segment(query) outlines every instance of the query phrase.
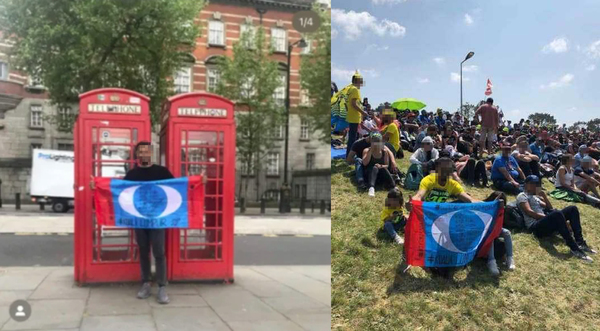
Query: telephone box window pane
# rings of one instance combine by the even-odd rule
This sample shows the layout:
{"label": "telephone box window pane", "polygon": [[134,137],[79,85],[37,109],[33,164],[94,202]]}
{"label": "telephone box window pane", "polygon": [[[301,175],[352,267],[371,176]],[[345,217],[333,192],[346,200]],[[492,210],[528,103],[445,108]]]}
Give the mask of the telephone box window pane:
{"label": "telephone box window pane", "polygon": [[130,129],[120,128],[102,128],[100,131],[100,142],[107,143],[131,144],[131,134]]}
{"label": "telephone box window pane", "polygon": [[224,133],[222,132],[220,132],[218,133],[219,137],[218,144],[221,146],[225,145],[224,144]]}
{"label": "telephone box window pane", "polygon": [[187,145],[186,135],[186,131],[182,131],[181,134],[181,145],[183,146]]}
{"label": "telephone box window pane", "polygon": [[131,150],[131,146],[113,145],[100,145],[100,155],[101,161],[126,161],[130,160]]}
{"label": "telephone box window pane", "polygon": [[208,162],[207,151],[205,148],[194,148],[190,147],[189,149],[188,147],[188,162]]}
{"label": "telephone box window pane", "polygon": [[217,133],[215,132],[193,131],[189,131],[188,136],[188,145],[216,145],[217,143]]}
{"label": "telephone box window pane", "polygon": [[185,164],[181,164],[181,167],[180,172],[181,170],[180,176],[183,177],[187,176],[186,166]]}
{"label": "telephone box window pane", "polygon": [[185,148],[181,148],[181,162],[186,162],[186,150]]}
{"label": "telephone box window pane", "polygon": [[138,142],[138,131],[135,127],[133,130],[133,142],[134,144]]}
{"label": "telephone box window pane", "polygon": [[92,128],[92,142],[95,143],[97,142],[97,137],[98,131],[97,133],[97,128]]}
{"label": "telephone box window pane", "polygon": [[103,177],[124,177],[129,169],[131,167],[129,163],[106,163],[102,162],[100,166],[100,176]]}
{"label": "telephone box window pane", "polygon": [[187,260],[211,260],[220,259],[220,257],[217,253],[217,245],[201,245],[199,246],[189,246],[187,249]]}

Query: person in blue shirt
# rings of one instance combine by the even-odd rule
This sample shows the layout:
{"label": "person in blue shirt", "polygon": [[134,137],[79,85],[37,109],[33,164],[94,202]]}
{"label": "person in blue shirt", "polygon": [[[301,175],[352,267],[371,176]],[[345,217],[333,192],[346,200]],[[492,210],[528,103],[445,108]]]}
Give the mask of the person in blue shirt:
{"label": "person in blue shirt", "polygon": [[421,112],[421,115],[418,116],[418,122],[422,125],[427,125],[430,123],[429,116],[427,113],[427,112],[424,108]]}
{"label": "person in blue shirt", "polygon": [[531,152],[539,157],[541,161],[545,147],[543,143],[543,141],[541,137],[537,137],[536,141],[532,143],[529,145]]}
{"label": "person in blue shirt", "polygon": [[441,130],[445,125],[445,121],[446,122],[443,116],[443,113],[441,108],[438,108],[437,111],[437,115],[435,118],[435,124],[439,127],[437,128]]}
{"label": "person in blue shirt", "polygon": [[584,157],[588,155],[589,149],[586,144],[581,144],[578,149],[578,153],[574,155],[574,168],[580,168],[581,166],[581,161]]}
{"label": "person in blue shirt", "polygon": [[523,191],[523,184],[525,177],[524,173],[520,168],[517,161],[511,154],[511,146],[507,144],[502,144],[501,149],[502,154],[496,157],[492,166],[491,177],[494,187],[499,190],[511,194],[517,194]]}

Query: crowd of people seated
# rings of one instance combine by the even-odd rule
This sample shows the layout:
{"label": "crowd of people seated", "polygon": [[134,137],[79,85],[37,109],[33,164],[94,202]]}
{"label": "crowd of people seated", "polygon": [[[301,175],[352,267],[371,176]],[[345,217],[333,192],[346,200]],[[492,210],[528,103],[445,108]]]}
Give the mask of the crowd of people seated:
{"label": "crowd of people seated", "polygon": [[[582,129],[568,130],[566,125],[544,125],[524,118],[515,123],[505,119],[490,97],[480,104],[471,119],[458,112],[451,114],[438,108],[435,112],[394,109],[387,103],[373,110],[366,99],[360,100],[360,88],[363,82],[361,76],[355,73],[344,97],[332,92],[332,132],[343,135],[347,145],[346,161],[354,167],[356,181],[360,190],[375,198],[375,189],[382,188],[388,192],[381,215],[383,227],[393,241],[399,244],[404,243],[401,235],[412,200],[443,202],[454,200],[473,203],[479,201],[467,193],[469,186],[490,187],[495,191],[487,200],[500,199],[514,206],[522,214],[526,229],[541,238],[556,232],[560,234],[574,256],[588,262],[592,262],[590,255],[597,253],[585,242],[577,204],[557,211],[553,208],[548,197],[600,207],[600,173],[598,167],[600,156],[600,134]],[[506,248],[506,264],[509,270],[515,269],[510,231],[504,228],[501,235]],[[499,270],[492,250],[488,259],[488,268],[492,274],[499,275]],[[398,169],[397,161],[405,156],[405,151],[410,153],[408,169]],[[344,125],[343,111],[333,112],[333,106],[335,97],[343,106],[348,124]],[[405,200],[399,188],[402,184],[408,190],[416,190],[415,195]],[[541,188],[544,178],[556,187],[548,193]]]}

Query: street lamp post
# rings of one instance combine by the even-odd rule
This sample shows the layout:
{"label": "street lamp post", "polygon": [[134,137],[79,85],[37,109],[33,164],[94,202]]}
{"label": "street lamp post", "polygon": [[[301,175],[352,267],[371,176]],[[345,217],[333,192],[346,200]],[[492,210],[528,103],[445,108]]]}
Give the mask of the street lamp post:
{"label": "street lamp post", "polygon": [[463,81],[462,77],[462,73],[463,63],[469,59],[474,55],[474,51],[470,51],[466,56],[464,60],[461,62],[460,67],[460,106],[459,113],[462,113],[463,103],[462,80]]}
{"label": "street lamp post", "polygon": [[288,153],[289,131],[290,96],[290,81],[291,59],[291,55],[293,47],[303,48],[307,46],[305,39],[301,39],[292,44],[288,40],[287,58],[286,94],[285,104],[286,114],[285,139],[284,154],[284,181],[280,191],[280,200],[279,209],[280,213],[290,212],[290,193],[291,189],[288,180]]}

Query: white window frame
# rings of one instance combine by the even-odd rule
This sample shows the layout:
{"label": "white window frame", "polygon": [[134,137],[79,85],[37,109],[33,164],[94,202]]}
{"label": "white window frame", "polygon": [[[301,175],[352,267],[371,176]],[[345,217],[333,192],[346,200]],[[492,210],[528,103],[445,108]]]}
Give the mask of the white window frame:
{"label": "white window frame", "polygon": [[218,20],[210,20],[208,24],[208,45],[223,46],[225,45],[225,22]]}
{"label": "white window frame", "polygon": [[287,51],[287,32],[285,29],[277,27],[273,27],[272,29],[271,27],[271,43],[273,48],[275,52],[281,52],[286,53]]}
{"label": "white window frame", "polygon": [[300,54],[305,55],[310,53],[312,48],[312,41],[310,39],[304,38],[304,39],[306,43],[306,47],[302,48],[301,49]]}
{"label": "white window frame", "polygon": [[43,128],[43,106],[41,105],[31,105],[30,108],[30,127],[39,128]]}
{"label": "white window frame", "polygon": [[63,107],[59,107],[57,111],[60,118],[64,120],[68,117],[68,116],[72,114],[72,110],[71,107],[67,106]]}
{"label": "white window frame", "polygon": [[241,40],[243,34],[250,32],[247,42],[246,47],[251,49],[254,48],[254,39],[256,35],[256,26],[254,26],[250,24],[245,23],[240,25],[240,38]]}
{"label": "white window frame", "polygon": [[[316,154],[314,153],[307,153],[306,156],[306,170],[311,170],[315,168],[315,162]],[[310,167],[309,164],[309,160],[310,162]]]}
{"label": "white window frame", "polygon": [[284,74],[280,74],[280,82],[279,86],[275,89],[273,96],[273,97],[278,105],[278,106],[283,107],[285,106],[286,94],[286,75]]}
{"label": "white window frame", "polygon": [[301,119],[300,130],[300,139],[302,140],[306,140],[310,139],[309,130],[309,123],[307,120],[303,119]]}
{"label": "white window frame", "polygon": [[[206,91],[214,93],[215,92],[220,80],[220,73],[218,69],[219,68],[207,66],[206,69]],[[214,79],[214,83],[212,85],[211,83],[211,79]]]}
{"label": "white window frame", "polygon": [[271,152],[267,154],[267,169],[266,174],[269,176],[278,176],[279,174],[279,153],[275,152]]}
{"label": "white window frame", "polygon": [[8,80],[9,74],[9,67],[7,62],[1,61],[0,62],[0,80]]}
{"label": "white window frame", "polygon": [[[177,94],[190,92],[192,83],[192,66],[187,66],[177,70],[173,76],[174,89]],[[186,77],[187,75],[187,84],[183,81]]]}

